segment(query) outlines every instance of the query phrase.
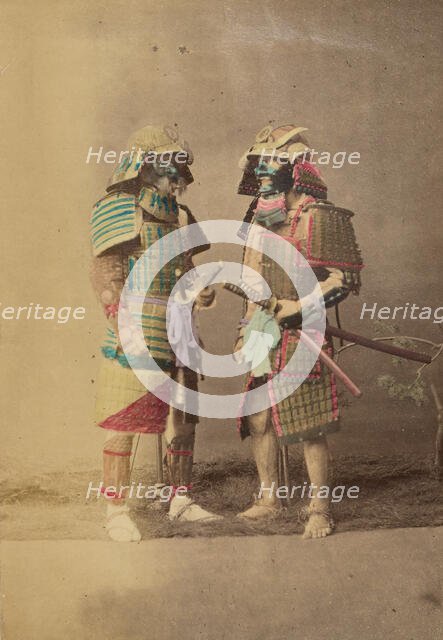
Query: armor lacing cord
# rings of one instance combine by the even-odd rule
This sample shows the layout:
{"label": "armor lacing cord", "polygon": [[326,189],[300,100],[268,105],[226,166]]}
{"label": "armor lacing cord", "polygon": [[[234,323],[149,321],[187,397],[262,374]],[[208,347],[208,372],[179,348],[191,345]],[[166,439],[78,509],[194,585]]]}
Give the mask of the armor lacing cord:
{"label": "armor lacing cord", "polygon": [[193,452],[194,436],[183,435],[175,435],[171,442],[167,442],[166,449],[166,461],[169,477],[169,483],[174,489],[173,496],[177,487],[185,487],[190,488],[192,473],[192,467],[194,451]]}
{"label": "armor lacing cord", "polygon": [[108,491],[107,487],[101,487],[100,489],[100,493],[103,494],[106,499],[112,500],[116,499],[120,497],[117,491]]}
{"label": "armor lacing cord", "polygon": [[315,202],[315,198],[309,196],[303,200],[298,206],[295,214],[292,220],[290,230],[290,237],[294,237],[298,222],[299,222],[300,216],[303,209],[306,205]]}
{"label": "armor lacing cord", "polygon": [[[130,433],[122,433],[110,430],[107,434],[103,448],[104,474],[104,480],[105,486],[100,489],[105,498],[110,500],[121,499],[125,499],[126,495],[122,487],[129,485],[130,473],[130,457],[132,454],[132,446],[134,434]],[[110,487],[114,487],[117,491],[106,491]]]}

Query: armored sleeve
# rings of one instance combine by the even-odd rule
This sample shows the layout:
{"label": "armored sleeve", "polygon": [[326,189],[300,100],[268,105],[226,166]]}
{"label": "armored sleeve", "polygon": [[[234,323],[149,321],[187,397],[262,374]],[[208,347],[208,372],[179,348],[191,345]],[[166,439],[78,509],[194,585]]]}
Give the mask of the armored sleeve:
{"label": "armored sleeve", "polygon": [[357,294],[360,288],[360,274],[363,264],[360,250],[356,238],[352,222],[353,212],[336,206],[328,202],[318,202],[307,205],[302,213],[307,216],[307,227],[303,253],[313,270],[320,268],[328,270],[333,275],[335,270],[340,270],[343,274],[343,283],[349,290]]}
{"label": "armored sleeve", "polygon": [[117,316],[120,297],[125,282],[122,249],[119,247],[114,247],[99,256],[94,256],[92,260],[90,271],[90,276],[92,285],[98,300],[113,330],[118,334]]}
{"label": "armored sleeve", "polygon": [[[299,249],[313,270],[319,283],[319,287],[326,307],[331,307],[341,302],[351,293],[358,294],[360,287],[360,273],[363,266],[360,250],[356,238],[352,223],[353,212],[338,207],[328,202],[316,202],[307,205],[303,210],[299,226],[300,234],[297,244]],[[281,300],[278,316],[280,320],[300,315],[301,305],[310,302],[306,299],[302,301]],[[312,297],[319,295],[313,292]]]}

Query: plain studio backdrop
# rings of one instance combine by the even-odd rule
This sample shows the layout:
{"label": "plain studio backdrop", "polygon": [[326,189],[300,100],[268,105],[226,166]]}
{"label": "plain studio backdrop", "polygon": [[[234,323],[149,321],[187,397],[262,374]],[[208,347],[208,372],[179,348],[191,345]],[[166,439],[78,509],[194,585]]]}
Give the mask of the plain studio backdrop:
{"label": "plain studio backdrop", "polygon": [[[221,218],[241,220],[250,199],[235,194],[241,173],[237,162],[263,125],[289,123],[309,127],[308,139],[315,150],[360,152],[360,165],[322,168],[332,202],[356,211],[355,226],[366,264],[361,295],[341,305],[344,327],[373,336],[370,319],[359,320],[362,303],[402,307],[406,302],[437,307],[441,290],[441,196],[439,174],[441,162],[441,49],[436,12],[441,10],[437,2],[387,2],[217,1],[2,2],[0,61],[2,176],[1,305],[85,306],[86,319],[63,324],[47,321],[0,321],[2,447],[9,473],[99,467],[102,433],[93,427],[94,386],[99,362],[99,346],[105,323],[89,283],[89,217],[92,204],[102,195],[114,165],[86,161],[88,148],[122,151],[131,132],[147,124],[176,124],[195,152],[194,182],[183,198],[199,220]],[[364,391],[363,398],[344,410],[343,431],[332,440],[346,451],[394,453],[394,447],[418,452],[431,451],[435,417],[432,403],[423,408],[390,400],[376,385],[376,376],[393,371],[389,356],[355,349],[343,357],[342,364]],[[209,351],[229,353],[241,311],[241,303],[223,292],[217,306],[202,319],[203,337]],[[204,421],[199,434],[198,459],[218,457],[248,447],[237,442],[234,421]],[[403,332],[441,341],[440,327],[430,321],[400,322]],[[213,248],[211,259],[227,255],[224,247]],[[214,391],[214,381],[206,380],[203,390]],[[240,252],[233,248],[228,255],[240,259]],[[416,365],[408,364],[411,380]]]}

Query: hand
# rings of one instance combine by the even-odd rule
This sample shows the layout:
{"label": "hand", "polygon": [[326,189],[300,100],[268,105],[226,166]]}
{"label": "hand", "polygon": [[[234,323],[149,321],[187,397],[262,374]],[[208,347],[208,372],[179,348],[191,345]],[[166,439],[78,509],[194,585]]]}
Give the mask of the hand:
{"label": "hand", "polygon": [[125,353],[131,356],[136,357],[141,355],[146,352],[147,348],[145,343],[143,337],[133,331],[128,327],[124,327],[118,334],[120,339],[119,342],[120,347],[122,340],[125,344]]}
{"label": "hand", "polygon": [[196,298],[196,306],[203,308],[207,308],[211,306],[214,302],[215,298],[215,290],[211,287],[208,286],[199,293]]}
{"label": "hand", "polygon": [[242,329],[239,333],[236,340],[234,344],[233,355],[235,361],[239,363],[243,362],[244,359],[240,353],[239,353],[242,348],[244,344],[244,329]]}
{"label": "hand", "polygon": [[289,317],[297,314],[301,314],[301,306],[300,301],[289,300],[285,299],[279,299],[277,308],[278,310],[275,315],[275,319],[280,323]]}

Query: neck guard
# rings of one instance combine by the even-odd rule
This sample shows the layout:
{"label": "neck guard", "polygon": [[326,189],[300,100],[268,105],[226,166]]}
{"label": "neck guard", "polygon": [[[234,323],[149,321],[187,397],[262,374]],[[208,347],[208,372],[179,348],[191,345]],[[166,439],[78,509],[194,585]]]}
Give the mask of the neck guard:
{"label": "neck guard", "polygon": [[268,228],[286,220],[287,212],[285,195],[283,192],[266,197],[262,196],[258,199],[257,206],[255,210],[255,220]]}
{"label": "neck guard", "polygon": [[297,193],[305,193],[321,199],[327,199],[327,187],[323,180],[319,171],[313,164],[307,161],[303,161],[295,164],[293,169],[294,189]]}
{"label": "neck guard", "polygon": [[143,187],[140,192],[138,199],[138,204],[148,213],[158,220],[173,223],[177,222],[178,212],[178,206],[174,195],[161,195],[154,189],[147,187]]}

